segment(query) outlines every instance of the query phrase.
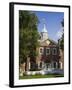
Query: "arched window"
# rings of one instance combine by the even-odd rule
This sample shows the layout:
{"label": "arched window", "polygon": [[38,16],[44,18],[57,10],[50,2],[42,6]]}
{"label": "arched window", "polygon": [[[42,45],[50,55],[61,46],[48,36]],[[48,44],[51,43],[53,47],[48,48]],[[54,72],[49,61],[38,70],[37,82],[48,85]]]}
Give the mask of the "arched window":
{"label": "arched window", "polygon": [[53,62],[53,68],[58,68],[58,63],[57,62]]}
{"label": "arched window", "polygon": [[54,68],[56,68],[56,62],[54,62]]}
{"label": "arched window", "polygon": [[42,68],[42,62],[40,62],[40,68]]}
{"label": "arched window", "polygon": [[39,48],[39,53],[42,54],[43,54],[44,50],[44,48],[42,47]]}

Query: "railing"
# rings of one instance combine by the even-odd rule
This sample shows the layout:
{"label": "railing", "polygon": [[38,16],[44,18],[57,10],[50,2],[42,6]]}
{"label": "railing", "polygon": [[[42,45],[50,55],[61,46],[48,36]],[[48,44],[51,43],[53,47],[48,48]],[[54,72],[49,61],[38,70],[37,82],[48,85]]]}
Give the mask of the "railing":
{"label": "railing", "polygon": [[27,75],[31,75],[42,74],[40,75],[49,74],[56,74],[54,73],[59,74],[64,74],[64,70],[62,69],[56,69],[52,68],[52,69],[45,70],[35,71],[27,71],[26,73]]}

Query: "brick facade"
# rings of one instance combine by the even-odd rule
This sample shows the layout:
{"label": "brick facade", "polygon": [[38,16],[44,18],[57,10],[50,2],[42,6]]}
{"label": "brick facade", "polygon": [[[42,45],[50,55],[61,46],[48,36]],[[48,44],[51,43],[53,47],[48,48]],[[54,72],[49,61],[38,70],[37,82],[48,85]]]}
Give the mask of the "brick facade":
{"label": "brick facade", "polygon": [[[43,42],[42,41],[40,47],[37,49],[39,53],[39,55],[37,56],[36,62],[37,62],[38,66],[40,66],[40,63],[47,64],[49,65],[50,64],[51,65],[51,68],[62,68],[63,69],[63,66],[62,67],[59,67],[59,65],[60,63],[58,62],[63,61],[63,58],[61,58],[61,56],[60,56],[60,50],[59,50],[59,47],[57,43],[54,43],[53,41],[50,40],[47,40]],[[43,50],[42,53],[40,53],[40,49],[42,49]],[[45,42],[49,41],[49,44]],[[47,49],[49,50],[47,54]],[[44,44],[43,44],[44,43]],[[55,51],[54,50],[55,50]],[[62,60],[61,60],[62,59]],[[63,62],[62,63],[63,63]]]}

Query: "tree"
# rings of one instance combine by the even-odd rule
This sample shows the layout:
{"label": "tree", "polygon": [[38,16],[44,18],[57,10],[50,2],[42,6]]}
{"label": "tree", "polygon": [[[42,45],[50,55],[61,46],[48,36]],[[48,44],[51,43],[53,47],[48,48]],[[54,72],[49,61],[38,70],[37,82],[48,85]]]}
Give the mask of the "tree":
{"label": "tree", "polygon": [[30,61],[32,57],[34,60],[37,54],[36,49],[38,46],[38,41],[39,35],[37,30],[37,26],[39,22],[37,16],[36,17],[35,13],[28,11],[19,11],[19,62],[21,63],[25,63],[23,62],[27,63],[28,57],[30,57]]}
{"label": "tree", "polygon": [[64,49],[64,18],[61,22],[62,28],[63,28],[63,32],[62,36],[59,41],[60,41],[60,47],[63,51]]}

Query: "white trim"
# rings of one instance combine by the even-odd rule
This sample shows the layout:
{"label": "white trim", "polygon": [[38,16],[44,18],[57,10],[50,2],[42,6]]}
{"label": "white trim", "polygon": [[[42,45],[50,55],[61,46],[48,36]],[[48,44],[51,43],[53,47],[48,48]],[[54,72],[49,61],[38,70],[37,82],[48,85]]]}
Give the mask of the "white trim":
{"label": "white trim", "polygon": [[58,63],[56,61],[56,68],[58,68]]}
{"label": "white trim", "polygon": [[[39,49],[39,54],[41,54],[45,53],[44,52],[44,48],[42,47],[41,47]],[[41,52],[41,48],[42,49],[42,53]]]}
{"label": "white trim", "polygon": [[60,69],[63,69],[61,60],[59,63],[60,65]]}

